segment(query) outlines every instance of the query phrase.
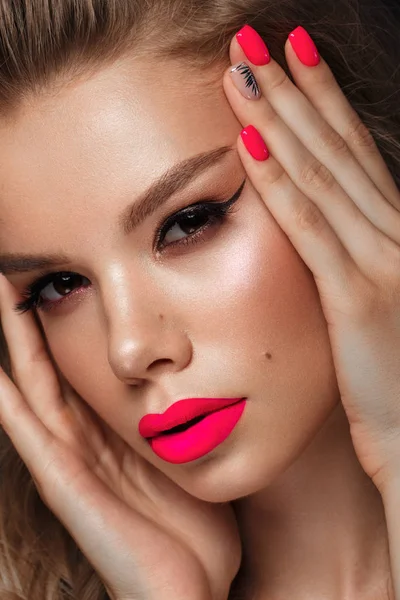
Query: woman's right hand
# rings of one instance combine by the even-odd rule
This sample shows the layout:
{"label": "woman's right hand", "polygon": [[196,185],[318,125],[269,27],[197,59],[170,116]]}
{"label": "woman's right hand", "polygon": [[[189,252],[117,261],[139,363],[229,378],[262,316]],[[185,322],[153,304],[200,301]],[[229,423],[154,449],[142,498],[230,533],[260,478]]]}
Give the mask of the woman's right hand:
{"label": "woman's right hand", "polygon": [[19,296],[14,287],[0,274],[0,298],[1,322],[11,358],[13,382],[0,368],[0,418],[5,431],[29,470],[43,501],[64,525],[101,578],[112,600],[224,600],[228,598],[230,585],[240,565],[241,545],[236,521],[231,504],[213,504],[198,500],[183,490],[135,452],[90,409],[61,375],[50,355],[32,313],[17,315],[12,309]]}

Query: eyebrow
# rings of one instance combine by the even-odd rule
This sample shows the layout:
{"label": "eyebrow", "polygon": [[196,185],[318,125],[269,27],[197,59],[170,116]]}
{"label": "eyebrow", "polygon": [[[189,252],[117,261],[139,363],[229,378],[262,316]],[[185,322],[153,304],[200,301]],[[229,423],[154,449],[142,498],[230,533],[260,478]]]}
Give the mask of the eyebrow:
{"label": "eyebrow", "polygon": [[[205,171],[220,162],[226,155],[235,149],[231,146],[225,146],[193,156],[178,163],[169,169],[156,180],[150,186],[140,197],[123,210],[117,221],[119,228],[124,235],[128,235],[144,221],[169,200],[172,195],[184,189],[196,178]],[[0,254],[0,272],[6,275],[16,273],[23,273],[35,271],[45,268],[56,267],[67,264],[71,260],[65,255],[60,253],[52,254],[26,255],[17,253]]]}

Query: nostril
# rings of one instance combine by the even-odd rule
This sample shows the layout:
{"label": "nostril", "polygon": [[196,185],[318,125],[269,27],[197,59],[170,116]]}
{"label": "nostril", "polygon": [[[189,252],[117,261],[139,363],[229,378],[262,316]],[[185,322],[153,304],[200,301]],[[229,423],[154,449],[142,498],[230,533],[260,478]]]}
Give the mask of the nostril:
{"label": "nostril", "polygon": [[157,359],[150,364],[149,369],[151,369],[166,365],[169,365],[174,362],[170,359]]}

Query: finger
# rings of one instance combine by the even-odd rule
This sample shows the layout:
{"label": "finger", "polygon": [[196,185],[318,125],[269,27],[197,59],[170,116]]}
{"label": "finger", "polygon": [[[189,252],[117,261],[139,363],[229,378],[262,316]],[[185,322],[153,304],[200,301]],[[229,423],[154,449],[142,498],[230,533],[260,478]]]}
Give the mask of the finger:
{"label": "finger", "polygon": [[16,385],[18,389],[31,409],[43,423],[51,429],[50,425],[58,416],[65,406],[57,376],[43,338],[34,319],[33,313],[29,312],[22,314],[18,314],[13,310],[15,305],[20,299],[18,292],[15,288],[4,276],[0,274],[0,314],[2,328],[6,339]]}
{"label": "finger", "polygon": [[[258,66],[251,64],[242,51],[244,59],[249,63],[263,95],[281,118],[290,128],[309,151],[321,162],[327,167],[342,188],[365,215],[380,231],[396,242],[400,244],[400,217],[399,212],[382,194],[360,164],[345,141],[329,124],[319,113],[305,96],[291,81],[279,64],[272,59],[267,65]],[[234,37],[231,44],[231,53],[236,59],[239,53],[234,48],[239,45]],[[311,68],[303,66],[313,72],[318,70],[321,65]],[[383,161],[382,156],[379,165]]]}
{"label": "finger", "polygon": [[298,253],[312,272],[317,283],[328,283],[330,290],[338,296],[347,296],[357,268],[353,260],[317,206],[300,191],[277,160],[271,155],[264,161],[256,160],[252,157],[239,136],[238,141],[238,152],[250,179],[264,201],[268,209],[292,243]]}
{"label": "finger", "polygon": [[48,447],[50,447],[54,438],[37,416],[36,416],[15,385],[1,367],[0,370],[0,418],[2,427],[10,439],[13,445],[36,481],[37,473],[37,457],[44,457]]}
{"label": "finger", "polygon": [[[130,508],[110,487],[95,475],[93,471],[74,454],[65,454],[62,449],[56,448],[49,460],[42,458],[47,468],[41,470],[39,477],[41,496],[52,511],[73,537],[81,550],[111,589],[119,585],[118,598],[145,597],[147,592],[145,585],[149,585],[148,573],[155,572],[162,577],[159,567],[166,546],[171,547],[171,536],[155,523],[135,509]],[[149,538],[155,543],[149,544]],[[160,548],[159,552],[154,548]]]}
{"label": "finger", "polygon": [[302,92],[323,118],[344,140],[359,163],[389,203],[396,208],[400,210],[400,193],[383,158],[380,153],[372,136],[344,94],[327,63],[321,58],[320,63],[315,67],[310,68],[299,60],[290,41],[293,37],[286,40],[285,49],[286,59],[296,85]]}
{"label": "finger", "polygon": [[[7,375],[0,368],[0,416],[4,430],[31,474],[41,498],[71,534],[83,552],[104,577],[109,581],[126,581],[126,574],[131,574],[133,566],[139,570],[155,568],[160,557],[155,554],[152,546],[153,556],[146,552],[148,536],[165,544],[168,542],[168,535],[138,512],[129,508],[95,473],[95,469],[88,466],[61,441],[53,436],[34,413]],[[118,570],[115,570],[115,554],[119,555]],[[133,576],[129,578],[130,586],[136,580]]]}
{"label": "finger", "polygon": [[[304,195],[316,204],[338,237],[360,268],[365,271],[381,264],[382,249],[385,242],[392,242],[376,229],[343,190],[327,168],[314,157],[304,146],[289,127],[284,123],[264,97],[256,101],[245,99],[234,85],[228,69],[224,76],[224,88],[231,105],[242,124],[246,126],[250,123],[256,127],[273,155],[287,173],[294,183]],[[255,188],[260,192],[260,186]]]}

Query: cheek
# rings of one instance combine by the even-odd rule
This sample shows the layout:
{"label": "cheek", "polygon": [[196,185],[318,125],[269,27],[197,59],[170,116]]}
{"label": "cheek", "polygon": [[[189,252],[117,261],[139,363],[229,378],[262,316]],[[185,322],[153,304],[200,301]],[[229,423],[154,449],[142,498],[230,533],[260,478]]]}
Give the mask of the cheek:
{"label": "cheek", "polygon": [[77,392],[96,412],[100,406],[109,407],[115,392],[115,383],[110,387],[110,367],[108,362],[105,327],[97,310],[95,296],[87,298],[67,314],[59,317],[48,319],[45,328],[47,338],[54,358],[61,371],[71,385]]}
{"label": "cheek", "polygon": [[197,282],[196,291],[188,286],[187,295],[191,292],[190,301],[180,304],[183,312],[192,304],[190,327],[191,339],[196,351],[196,362],[191,371],[193,381],[199,378],[207,395],[247,396],[249,400],[244,415],[237,427],[232,441],[219,449],[218,460],[205,460],[193,470],[177,469],[166,464],[165,473],[190,494],[209,502],[228,502],[255,492],[269,485],[297,459],[321,427],[338,401],[336,384],[327,328],[313,276],[273,218],[265,209],[252,204],[249,218],[243,213],[240,220],[240,231],[225,236],[224,245],[218,248],[212,260],[202,259],[202,269]]}
{"label": "cheek", "polygon": [[290,348],[304,343],[305,337],[319,335],[324,341],[328,341],[326,326],[313,276],[276,222],[260,200],[252,202],[241,213],[239,227],[225,237],[214,253],[198,259],[199,263],[194,270],[199,275],[192,278],[192,289],[187,289],[184,297],[191,297],[192,315],[190,330],[195,339],[203,339],[207,333],[209,343],[213,342],[221,348],[228,344],[240,344],[242,349],[246,348],[248,362],[260,356],[265,361],[265,354],[273,350],[291,354]]}
{"label": "cheek", "polygon": [[[244,205],[240,215],[234,216],[235,225],[227,228],[217,241],[194,249],[187,258],[169,262],[153,272],[152,298],[157,298],[159,311],[182,331],[186,331],[194,348],[196,359],[185,374],[177,374],[177,381],[184,381],[187,390],[197,381],[203,381],[206,372],[209,389],[198,390],[210,394],[244,394],[268,388],[277,410],[288,389],[303,385],[316,364],[320,367],[319,373],[327,371],[330,359],[328,334],[313,277],[280,228],[262,203],[255,200]],[[65,317],[50,322],[46,332],[57,364],[75,389],[91,406],[118,429],[125,420],[124,413],[132,414],[132,406],[123,384],[115,376],[108,361],[107,332],[93,298],[88,299]],[[110,398],[118,399],[118,411],[114,411],[117,400],[112,401],[113,411],[110,415]],[[133,320],[126,325],[133,333],[135,329]],[[248,390],[249,380],[254,389]]]}

